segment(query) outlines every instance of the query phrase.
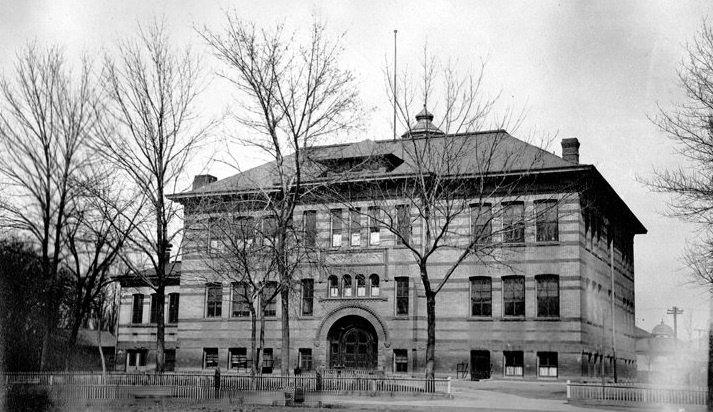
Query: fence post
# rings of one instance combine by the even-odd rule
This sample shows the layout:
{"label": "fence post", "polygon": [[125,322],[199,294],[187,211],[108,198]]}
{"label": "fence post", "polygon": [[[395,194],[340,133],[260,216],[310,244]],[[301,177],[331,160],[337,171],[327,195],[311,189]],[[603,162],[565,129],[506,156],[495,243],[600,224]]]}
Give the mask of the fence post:
{"label": "fence post", "polygon": [[571,392],[570,385],[571,381],[567,379],[566,384],[566,400],[568,404],[571,398]]}
{"label": "fence post", "polygon": [[447,377],[447,393],[450,397],[451,394],[451,376]]}

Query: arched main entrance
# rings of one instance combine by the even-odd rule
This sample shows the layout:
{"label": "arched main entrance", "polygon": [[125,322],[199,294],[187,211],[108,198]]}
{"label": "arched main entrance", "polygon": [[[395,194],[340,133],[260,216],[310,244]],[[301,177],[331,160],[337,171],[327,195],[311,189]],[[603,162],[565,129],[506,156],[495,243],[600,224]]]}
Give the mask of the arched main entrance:
{"label": "arched main entrance", "polygon": [[342,318],[335,322],[330,329],[327,336],[329,347],[328,360],[330,368],[341,367],[356,369],[376,369],[378,362],[378,338],[375,330],[372,324],[364,318],[354,315],[350,315]]}

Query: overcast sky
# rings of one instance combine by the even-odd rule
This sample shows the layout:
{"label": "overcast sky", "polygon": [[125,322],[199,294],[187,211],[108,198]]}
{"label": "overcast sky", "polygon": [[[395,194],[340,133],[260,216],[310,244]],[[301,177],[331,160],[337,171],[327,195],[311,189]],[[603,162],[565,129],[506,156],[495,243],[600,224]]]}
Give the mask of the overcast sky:
{"label": "overcast sky", "polygon": [[[310,2],[266,1],[225,2],[216,0],[196,1],[0,1],[0,70],[8,75],[16,51],[30,40],[63,45],[71,57],[83,50],[97,56],[101,48],[135,31],[137,22],[148,22],[154,15],[165,16],[176,42],[192,43],[198,53],[205,53],[192,28],[193,24],[218,29],[223,25],[223,9],[235,8],[241,16],[266,26],[282,21],[294,26],[309,22],[313,12],[325,19],[332,33],[345,32],[343,65],[356,74],[365,106],[372,109],[361,131],[350,138],[354,140],[390,138],[391,134],[391,109],[385,93],[384,64],[393,58],[393,29],[398,29],[399,67],[417,68],[424,44],[443,60],[456,60],[461,68],[476,67],[482,58],[488,58],[487,85],[489,92],[502,92],[501,104],[527,109],[526,121],[515,136],[535,130],[558,138],[548,149],[560,154],[559,139],[576,136],[581,143],[580,162],[595,165],[650,231],[635,238],[636,324],[648,330],[663,319],[673,324],[665,309],[675,305],[685,310],[679,325],[679,337],[687,338],[690,315],[694,329],[706,325],[708,304],[701,290],[685,286],[686,270],[679,259],[687,240],[696,239],[694,227],[661,215],[666,211],[667,196],[652,193],[636,179],[651,177],[653,167],[671,167],[681,164],[672,144],[646,118],[656,112],[657,103],[667,108],[683,98],[675,76],[686,44],[713,10],[711,1],[515,1],[373,1]],[[231,97],[222,84],[213,81],[204,97],[207,117],[223,112]],[[232,172],[214,163],[207,170],[222,179]],[[256,162],[254,157],[244,156],[242,169]],[[205,57],[207,71],[215,70],[211,59]]]}

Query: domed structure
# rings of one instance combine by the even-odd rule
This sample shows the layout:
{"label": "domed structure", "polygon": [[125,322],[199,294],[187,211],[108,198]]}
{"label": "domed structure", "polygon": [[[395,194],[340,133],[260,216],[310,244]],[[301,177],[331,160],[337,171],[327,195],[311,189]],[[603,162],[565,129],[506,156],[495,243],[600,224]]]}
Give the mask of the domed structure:
{"label": "domed structure", "polygon": [[655,337],[671,338],[674,336],[674,332],[672,328],[664,323],[662,319],[660,324],[656,326],[652,329],[652,335]]}
{"label": "domed structure", "polygon": [[426,108],[425,103],[422,111],[415,116],[417,123],[408,130],[402,135],[402,138],[419,137],[428,134],[441,136],[445,134],[445,133],[436,127],[433,123],[434,116]]}

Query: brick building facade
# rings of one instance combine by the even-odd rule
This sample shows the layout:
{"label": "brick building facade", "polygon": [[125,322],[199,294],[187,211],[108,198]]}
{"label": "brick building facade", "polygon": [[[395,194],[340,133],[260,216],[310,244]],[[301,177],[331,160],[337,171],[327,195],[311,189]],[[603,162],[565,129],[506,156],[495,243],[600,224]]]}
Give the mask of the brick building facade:
{"label": "brick building facade", "polygon": [[[633,237],[647,231],[593,166],[579,164],[577,139],[564,139],[562,158],[538,149],[497,130],[464,136],[438,135],[430,139],[466,138],[485,139],[494,134],[504,135],[508,145],[522,147],[524,156],[535,154],[542,158],[537,168],[518,172],[538,177],[513,203],[513,193],[488,199],[488,207],[499,210],[515,206],[517,215],[525,216],[520,237],[496,247],[497,264],[473,258],[464,260],[437,297],[436,374],[454,376],[459,364],[467,364],[470,375],[541,379],[612,375],[615,346],[618,377],[635,375]],[[426,309],[422,283],[410,252],[388,231],[374,226],[363,216],[348,217],[350,209],[337,201],[312,199],[299,205],[294,220],[313,227],[317,247],[340,268],[317,275],[303,275],[291,299],[291,368],[313,369],[317,366],[380,369],[390,373],[420,374],[424,367],[426,340]],[[216,278],[212,281],[197,239],[185,232],[181,268],[176,270],[176,281],[167,288],[166,329],[167,365],[178,370],[213,368],[242,369],[250,360],[250,319],[240,304],[233,284]],[[155,354],[155,327],[152,323],[151,291],[146,286],[123,280],[117,359],[118,368],[151,369]],[[361,176],[366,180],[377,174],[408,175],[408,162],[403,159],[403,145],[414,135],[403,139],[318,147],[314,149],[330,160],[344,159],[364,149],[400,160],[391,170],[382,168]],[[265,165],[219,181],[207,175],[196,177],[193,190],[172,197],[185,205],[187,223],[199,212],[190,204],[197,199],[240,192],[248,175],[265,176]],[[266,315],[264,366],[279,367],[281,345],[280,302],[277,298]],[[439,254],[430,272],[436,280],[457,255],[447,250]],[[412,234],[416,243],[423,233],[413,210],[407,210],[413,221]],[[474,224],[466,212],[454,225],[466,233]],[[491,221],[493,232],[506,225],[504,216]],[[349,206],[368,209],[374,203],[365,199]],[[552,213],[537,214],[538,208],[550,204]],[[342,216],[343,224],[335,224],[335,214]]]}

